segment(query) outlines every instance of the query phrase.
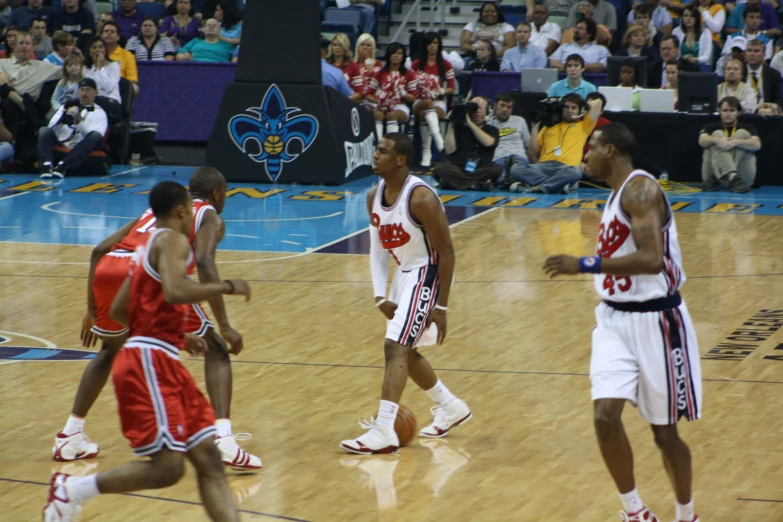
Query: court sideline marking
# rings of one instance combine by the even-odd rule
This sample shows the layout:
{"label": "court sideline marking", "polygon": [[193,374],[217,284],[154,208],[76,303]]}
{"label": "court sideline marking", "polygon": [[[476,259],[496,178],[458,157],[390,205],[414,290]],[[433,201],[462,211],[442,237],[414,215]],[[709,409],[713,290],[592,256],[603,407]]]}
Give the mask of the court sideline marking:
{"label": "court sideline marking", "polygon": [[12,194],[5,196],[0,197],[0,200],[8,199],[19,196],[31,193],[28,191],[25,192],[21,192],[14,194]]}

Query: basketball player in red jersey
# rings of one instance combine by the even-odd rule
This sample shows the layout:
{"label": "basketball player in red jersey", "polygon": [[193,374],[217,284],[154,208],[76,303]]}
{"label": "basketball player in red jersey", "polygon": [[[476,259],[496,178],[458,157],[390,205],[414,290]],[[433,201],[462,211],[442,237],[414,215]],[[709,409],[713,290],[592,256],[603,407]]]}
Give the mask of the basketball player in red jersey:
{"label": "basketball player in red jersey", "polygon": [[[127,337],[127,330],[109,318],[109,307],[127,273],[131,257],[136,247],[145,243],[150,232],[155,230],[157,220],[150,209],[138,219],[130,222],[106,239],[93,250],[88,280],[88,310],[83,320],[81,338],[85,347],[93,347],[100,336],[103,342],[102,348],[86,369],[81,380],[70,416],[63,431],[57,434],[52,457],[60,462],[95,457],[100,449],[84,435],[84,419],[108,379],[113,359]],[[230,408],[232,389],[232,378],[229,353],[238,354],[243,348],[242,336],[232,328],[228,320],[222,297],[218,296],[209,301],[223,336],[232,345],[230,350],[215,330],[200,305],[194,304],[184,331],[203,337],[209,348],[205,355],[205,368],[207,391],[218,417],[216,442],[226,464],[237,470],[253,470],[262,468],[262,460],[239,447],[231,431]],[[189,237],[196,253],[196,266],[201,282],[216,282],[220,280],[215,262],[216,247],[224,236],[225,225],[220,216],[226,202],[226,181],[220,172],[210,167],[204,167],[195,171],[189,182],[193,199],[194,225]]]}
{"label": "basketball player in red jersey", "polygon": [[612,191],[604,209],[595,256],[579,258],[565,255],[550,256],[545,262],[544,271],[552,277],[562,274],[594,273],[596,292],[604,299],[596,308],[596,326],[593,332],[590,372],[595,426],[601,453],[618,489],[624,508],[619,517],[626,522],[655,522],[659,520],[645,505],[637,491],[634,477],[632,452],[621,418],[626,400],[638,407],[640,415],[650,424],[676,495],[676,522],[694,522],[699,519],[693,508],[691,455],[688,447],[678,434],[677,421],[683,417],[690,421],[701,417],[701,374],[698,344],[692,322],[679,290],[685,280],[676,226],[671,208],[656,180],[647,172],[634,169],[630,158],[635,144],[634,135],[622,124],[612,123],[595,132],[585,159],[593,176],[608,183]]}
{"label": "basketball player in red jersey", "polygon": [[[186,455],[196,469],[202,501],[211,521],[238,521],[238,513],[225,477],[220,453],[213,441],[215,419],[213,410],[179,359],[179,352],[187,347],[182,325],[193,309],[188,305],[227,294],[250,296],[250,289],[244,280],[198,283],[188,277],[189,267],[195,260],[188,238],[193,226],[192,201],[185,187],[173,182],[161,182],[150,192],[150,205],[157,221],[157,229],[150,234],[146,245],[136,251],[129,275],[123,283],[110,309],[111,320],[129,327],[128,339],[115,357],[112,374],[123,432],[137,456],[151,459],[127,463],[109,471],[84,477],[73,477],[60,473],[53,473],[44,517],[45,522],[69,521],[80,513],[82,504],[99,495],[168,487],[178,482],[183,475]],[[192,349],[205,350],[206,342],[197,338],[190,340]]]}
{"label": "basketball player in red jersey", "polygon": [[[431,425],[420,431],[419,437],[441,438],[453,428],[469,420],[472,415],[466,403],[454,396],[438,378],[427,360],[418,352],[418,348],[443,342],[447,332],[446,312],[454,272],[455,256],[446,215],[438,195],[422,180],[410,174],[408,168],[414,156],[413,144],[404,133],[389,133],[381,139],[374,154],[373,169],[383,180],[369,192],[367,205],[371,223],[371,269],[376,305],[388,320],[384,348],[386,364],[380,405],[377,417],[369,425],[361,424],[370,431],[355,439],[342,441],[341,447],[348,452],[360,454],[395,453],[399,452],[399,439],[393,428],[408,375],[439,405],[433,408],[434,419]],[[392,256],[398,264],[388,299],[386,292],[389,262]]]}

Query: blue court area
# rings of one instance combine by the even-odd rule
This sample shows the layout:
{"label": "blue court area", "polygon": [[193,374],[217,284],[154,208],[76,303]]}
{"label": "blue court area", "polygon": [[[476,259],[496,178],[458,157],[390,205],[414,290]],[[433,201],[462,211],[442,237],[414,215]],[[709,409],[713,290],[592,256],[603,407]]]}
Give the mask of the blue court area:
{"label": "blue court area", "polygon": [[[148,207],[147,192],[158,181],[171,180],[186,184],[193,168],[115,166],[110,175],[102,178],[69,178],[56,186],[41,183],[36,176],[0,175],[0,241],[85,245],[95,245],[126,222],[139,216]],[[223,216],[227,223],[227,235],[219,248],[225,250],[283,252],[367,253],[366,193],[377,179],[373,176],[340,187],[229,183],[229,196]],[[514,194],[503,191],[481,192],[440,191],[450,222],[455,223],[471,218],[494,207],[526,209],[602,210],[608,190],[595,186],[581,189],[567,195]],[[783,215],[783,187],[764,187],[746,194],[735,194],[728,192],[704,193],[696,185],[662,182],[676,212],[733,213],[772,215]]]}

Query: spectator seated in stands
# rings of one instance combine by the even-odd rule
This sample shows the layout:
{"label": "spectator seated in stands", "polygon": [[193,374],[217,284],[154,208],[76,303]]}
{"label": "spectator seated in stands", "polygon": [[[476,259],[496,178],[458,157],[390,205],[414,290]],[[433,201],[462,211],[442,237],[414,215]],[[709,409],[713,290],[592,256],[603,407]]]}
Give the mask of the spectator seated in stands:
{"label": "spectator seated in stands", "polygon": [[5,165],[14,160],[15,151],[13,143],[15,137],[5,125],[1,116],[0,118],[0,165]]}
{"label": "spectator seated in stands", "polygon": [[383,0],[337,0],[337,6],[340,8],[344,8],[356,10],[361,14],[361,25],[359,29],[363,33],[373,33],[376,25],[375,12],[376,7],[384,5],[385,1]]}
{"label": "spectator seated in stands", "polygon": [[367,109],[374,111],[375,107],[367,98],[373,77],[380,71],[383,65],[381,61],[376,59],[376,43],[374,37],[370,34],[366,33],[359,36],[356,43],[354,59],[359,67],[359,75],[351,78],[350,85],[352,89],[360,94],[360,103]]}
{"label": "spectator seated in stands", "polygon": [[[17,39],[20,32],[27,32],[18,27],[10,27],[7,31],[5,37],[5,49],[0,51],[0,58],[11,58],[16,56]],[[35,60],[37,59],[34,52],[31,47],[31,51],[28,55],[29,60]]]}
{"label": "spectator seated in stands", "polygon": [[[476,71],[497,72],[501,71],[501,64],[498,62],[496,49],[490,40],[480,40],[475,46],[476,60],[470,61],[466,69],[466,70],[472,72]],[[504,61],[509,54],[508,51],[503,57]]]}
{"label": "spectator seated in stands", "polygon": [[516,39],[517,45],[510,49],[504,54],[500,66],[500,70],[504,72],[519,72],[523,69],[528,68],[546,68],[548,63],[546,52],[541,48],[531,43],[531,27],[529,23],[525,22],[519,22],[516,28]]}
{"label": "spectator seated in stands", "polygon": [[781,94],[781,74],[764,63],[765,47],[764,43],[757,39],[748,42],[745,55],[747,66],[745,73],[746,81],[757,95],[757,112],[761,115],[779,115],[783,105],[783,98]]}
{"label": "spectator seated in stands", "polygon": [[[573,28],[582,17],[588,17],[593,19],[599,27],[605,28],[609,34],[609,42],[617,29],[617,12],[615,6],[606,0],[586,0],[576,4],[571,8],[566,25],[567,28]],[[600,38],[596,39],[600,42]],[[608,45],[608,41],[607,43],[602,45]]]}
{"label": "spectator seated in stands", "polygon": [[[607,47],[611,44],[613,33],[607,26],[596,22],[597,33],[595,40],[597,44]],[[594,13],[592,4],[588,1],[581,2],[575,6],[579,21],[587,19],[594,20]],[[565,29],[562,34],[561,45],[573,42],[573,37],[575,30],[575,25]],[[614,11],[614,7],[607,3],[611,7]]]}
{"label": "spectator seated in stands", "polygon": [[51,107],[49,113],[47,113],[47,122],[51,117],[62,105],[71,100],[78,98],[79,83],[83,77],[83,59],[79,56],[69,56],[65,61],[63,68],[63,77],[58,83],[51,98]]}
{"label": "spectator seated in stands", "polygon": [[[108,129],[108,116],[101,107],[94,102],[99,92],[96,84],[91,78],[83,78],[79,84],[78,101],[72,101],[63,105],[53,116],[48,126],[40,128],[38,138],[38,159],[40,166],[42,179],[63,178],[68,170],[75,171],[78,175],[78,169],[92,152],[101,148]],[[72,150],[54,167],[54,148],[58,144]]]}
{"label": "spectator seated in stands", "polygon": [[547,6],[543,3],[536,3],[533,12],[531,30],[531,43],[544,50],[548,57],[559,47],[561,38],[561,30],[560,26],[552,22],[548,22],[549,14]]}
{"label": "spectator seated in stands", "polygon": [[741,111],[740,101],[734,97],[726,97],[719,101],[720,121],[705,125],[701,130],[698,141],[703,150],[702,177],[703,181],[701,188],[705,191],[719,191],[727,184],[730,191],[738,193],[748,192],[753,184],[756,173],[756,159],[754,153],[762,148],[758,132],[752,125],[739,122],[738,117]]}
{"label": "spectator seated in stands", "polygon": [[53,51],[43,59],[44,60],[55,65],[62,66],[67,58],[72,55],[75,45],[75,39],[71,34],[64,31],[56,31],[52,37],[52,43]]}
{"label": "spectator seated in stands", "polygon": [[672,90],[674,95],[674,109],[678,109],[678,76],[682,69],[682,61],[674,60],[670,60],[664,64],[664,67],[666,82],[661,88],[662,89]]}
{"label": "spectator seated in stands", "polygon": [[219,21],[221,25],[219,39],[234,46],[239,45],[242,31],[242,14],[237,7],[236,0],[220,0],[216,7],[214,18]]}
{"label": "spectator seated in stands", "polygon": [[[106,22],[114,22],[114,18],[112,12],[102,12],[98,17],[96,23],[96,29],[95,34],[99,35],[102,34],[103,28]],[[121,37],[121,43],[123,38]]]}
{"label": "spectator seated in stands", "polygon": [[657,65],[660,61],[660,57],[657,48],[647,45],[647,29],[639,25],[633,25],[628,28],[623,41],[623,45],[616,54],[616,56],[643,57],[647,57],[647,74],[648,78],[652,78]]}
{"label": "spectator seated in stands", "polygon": [[44,20],[47,25],[47,31],[53,27],[55,11],[51,6],[43,6],[43,0],[27,0],[27,5],[22,5],[13,9],[8,23],[11,26],[17,26],[24,30],[31,30],[33,20],[40,18]]}
{"label": "spectator seated in stands", "polygon": [[[359,65],[353,59],[353,54],[350,48],[350,41],[347,35],[343,33],[338,33],[332,38],[326,58],[327,63],[340,70],[349,86],[353,84],[354,78],[360,75]],[[348,98],[359,103],[362,95],[354,90]]]}
{"label": "spectator seated in stands", "polygon": [[595,85],[583,79],[582,75],[585,69],[584,60],[579,54],[572,54],[566,58],[566,78],[555,82],[549,89],[547,96],[550,98],[561,98],[569,94],[578,94],[583,101],[589,93],[598,91]]}
{"label": "spectator seated in stands", "polygon": [[[586,102],[578,94],[569,94],[562,98],[562,122],[537,122],[530,133],[537,139],[531,139],[528,157],[531,163],[515,174],[516,183],[511,185],[511,190],[517,192],[556,193],[562,191],[568,193],[577,187],[582,175],[580,167],[587,138],[592,133],[603,108],[603,102],[597,99]],[[583,113],[586,103],[589,108],[587,113]]]}
{"label": "spectator seated in stands", "polygon": [[765,45],[765,60],[771,60],[773,53],[773,40],[760,30],[761,21],[761,10],[754,6],[749,6],[744,11],[745,26],[743,30],[734,33],[728,36],[722,50],[722,56],[730,54],[736,38],[744,38],[746,43],[754,39],[760,39]]}
{"label": "spectator seated in stands", "polygon": [[673,27],[673,21],[671,16],[667,9],[659,5],[659,0],[644,0],[643,4],[635,4],[633,10],[628,14],[627,21],[630,24],[634,23],[644,25],[643,20],[638,19],[634,20],[637,8],[641,5],[646,6],[650,13],[650,24],[659,32],[664,36],[669,35]]}
{"label": "spectator seated in stands", "polygon": [[94,15],[90,10],[84,7],[80,6],[79,0],[63,0],[62,4],[63,6],[62,10],[56,13],[54,19],[54,30],[63,30],[71,34],[74,38],[78,38],[82,33],[94,33],[96,28]]}
{"label": "spectator seated in stands", "polygon": [[486,123],[487,113],[491,106],[487,98],[478,95],[469,101],[475,105],[473,109],[468,106],[458,106],[449,113],[449,122],[445,140],[445,148],[446,156],[434,167],[432,175],[442,189],[464,190],[468,189],[485,190],[492,190],[500,177],[501,169],[493,160],[499,136],[498,129]]}
{"label": "spectator seated in stands", "polygon": [[199,37],[199,30],[201,26],[201,20],[194,16],[191,0],[176,0],[176,14],[164,18],[161,24],[161,35],[168,37],[176,50],[178,50],[192,40]]}
{"label": "spectator seated in stands", "polygon": [[[133,84],[134,94],[138,94],[139,90],[137,66],[134,54],[119,46],[120,34],[120,28],[117,23],[108,21],[104,23],[101,36],[107,51],[109,60],[119,63],[121,76],[129,81]],[[101,89],[101,93],[105,92]]]}
{"label": "spectator seated in stands", "polygon": [[629,59],[621,65],[619,73],[619,87],[628,88],[632,89],[632,109],[637,111],[640,110],[640,92],[642,88],[636,83],[636,66],[632,60]]}
{"label": "spectator seated in stands", "polygon": [[746,83],[742,83],[744,64],[741,60],[735,59],[729,59],[726,64],[723,72],[724,82],[718,85],[718,99],[723,99],[729,97],[737,98],[741,102],[742,113],[751,114],[755,113],[757,105],[757,96],[752,87]]}
{"label": "spectator seated in stands", "polygon": [[119,5],[120,9],[112,13],[113,18],[119,29],[118,33],[127,39],[134,37],[139,35],[142,22],[145,16],[141,11],[137,10],[136,5],[136,0],[119,0]]}
{"label": "spectator seated in stands", "polygon": [[578,54],[583,58],[585,66],[585,70],[589,72],[602,72],[606,71],[607,58],[611,55],[606,47],[596,44],[595,40],[597,32],[597,26],[593,20],[587,19],[577,23],[574,33],[574,42],[562,45],[550,58],[550,67],[555,68],[561,71],[565,70],[567,58],[574,54]]}
{"label": "spectator seated in stands", "polygon": [[140,36],[135,36],[130,39],[126,47],[127,51],[133,53],[136,61],[171,61],[175,59],[176,52],[169,38],[160,36],[159,32],[158,23],[154,17],[149,16],[144,18],[142,23]]}
{"label": "spectator seated in stands", "polygon": [[712,51],[713,47],[712,34],[709,29],[701,27],[701,17],[696,7],[689,5],[682,10],[681,25],[672,30],[672,35],[676,36],[680,41],[680,58],[696,64],[711,66],[712,60]]}
{"label": "spectator seated in stands", "polygon": [[[633,25],[640,26],[644,28],[646,32],[646,40],[645,45],[657,49],[663,36],[661,32],[656,27],[651,24],[651,18],[653,10],[650,5],[640,4],[632,11],[633,15]],[[632,26],[629,22],[629,27],[633,27]]]}
{"label": "spectator seated in stands", "polygon": [[46,21],[40,18],[32,21],[31,33],[33,40],[34,54],[35,52],[36,59],[43,59],[51,53],[53,52],[52,39],[46,35]]}
{"label": "spectator seated in stands", "polygon": [[452,95],[455,90],[455,76],[451,64],[443,58],[442,40],[437,32],[427,32],[424,36],[424,55],[413,61],[411,68],[416,74],[417,82],[416,100],[413,105],[412,110],[419,124],[422,141],[422,157],[421,166],[428,167],[431,163],[431,147],[433,140],[438,151],[444,151],[444,139],[440,129],[440,119],[445,118],[447,112],[446,97]]}
{"label": "spectator seated in stands", "polygon": [[[415,72],[405,67],[406,51],[403,45],[395,42],[390,44],[386,47],[385,62],[383,68],[373,77],[366,99],[371,103],[376,104],[375,114],[376,136],[381,137],[386,133],[399,132],[401,127],[409,120],[410,110],[407,104],[415,102],[418,88],[417,76]],[[384,133],[384,121],[387,125]]]}
{"label": "spectator seated in stands", "polygon": [[697,63],[680,59],[679,54],[679,49],[680,43],[678,38],[672,34],[661,38],[660,49],[661,60],[654,65],[652,77],[648,77],[648,86],[652,88],[662,88],[668,84],[666,73],[662,64],[672,61],[676,61],[680,62],[680,71],[691,72],[699,72],[699,67]]}
{"label": "spectator seated in stands", "polygon": [[495,2],[485,2],[481,7],[478,21],[469,23],[463,29],[460,40],[460,48],[461,52],[473,55],[477,43],[481,40],[489,40],[494,44],[498,57],[502,57],[506,51],[515,46],[514,28],[507,23]]}
{"label": "spectator seated in stands", "polygon": [[732,10],[724,30],[727,35],[731,35],[744,29],[745,21],[744,13],[745,9],[752,7],[757,8],[761,11],[761,23],[760,28],[764,35],[774,39],[780,36],[780,24],[774,7],[768,3],[757,0],[747,0],[747,2],[739,4]]}
{"label": "spectator seated in stands", "polygon": [[722,30],[726,22],[726,11],[723,5],[715,0],[697,0],[697,7],[701,17],[702,26],[710,30],[714,42],[719,48],[723,45],[722,36]]}
{"label": "spectator seated in stands", "polygon": [[221,41],[219,35],[219,22],[213,18],[204,22],[204,38],[193,39],[180,50],[176,57],[177,61],[216,62],[230,62],[234,50],[234,46],[224,41]]}
{"label": "spectator seated in stands", "polygon": [[774,56],[770,63],[770,67],[776,70],[783,75],[783,49]]}
{"label": "spectator seated in stands", "polygon": [[98,91],[103,96],[111,99],[121,104],[121,96],[119,88],[121,75],[121,71],[119,62],[111,60],[108,55],[104,42],[101,38],[96,36],[91,43],[89,56],[85,60],[85,77],[90,78],[96,83]]}
{"label": "spectator seated in stands", "polygon": [[501,169],[500,177],[497,181],[497,186],[509,186],[514,178],[514,172],[518,172],[528,164],[527,151],[529,145],[530,135],[528,125],[524,118],[513,114],[514,106],[514,98],[508,94],[501,94],[496,97],[494,112],[487,120],[487,124],[499,130],[498,143],[494,153],[493,160]]}

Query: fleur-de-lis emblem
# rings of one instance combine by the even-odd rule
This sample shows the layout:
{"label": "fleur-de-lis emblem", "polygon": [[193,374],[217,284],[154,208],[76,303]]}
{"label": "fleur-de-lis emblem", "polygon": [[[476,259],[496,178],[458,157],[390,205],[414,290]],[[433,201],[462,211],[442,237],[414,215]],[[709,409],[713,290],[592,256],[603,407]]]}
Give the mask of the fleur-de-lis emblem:
{"label": "fleur-de-lis emblem", "polygon": [[[282,173],[284,163],[292,162],[314,143],[319,127],[318,120],[313,116],[306,114],[293,115],[302,110],[296,107],[287,107],[286,102],[279,88],[273,83],[265,94],[260,107],[251,107],[245,110],[253,115],[242,114],[232,117],[228,123],[230,137],[237,147],[251,159],[258,163],[264,163],[266,172],[271,181],[275,182]],[[300,140],[301,152],[292,154],[288,149],[293,140]],[[257,153],[247,151],[250,143],[255,143],[254,149],[259,148]]]}

